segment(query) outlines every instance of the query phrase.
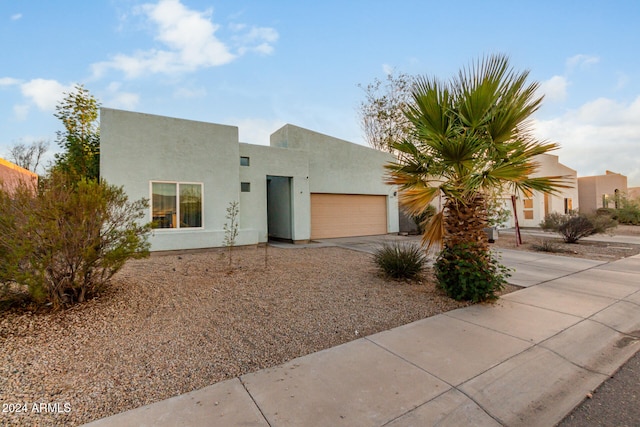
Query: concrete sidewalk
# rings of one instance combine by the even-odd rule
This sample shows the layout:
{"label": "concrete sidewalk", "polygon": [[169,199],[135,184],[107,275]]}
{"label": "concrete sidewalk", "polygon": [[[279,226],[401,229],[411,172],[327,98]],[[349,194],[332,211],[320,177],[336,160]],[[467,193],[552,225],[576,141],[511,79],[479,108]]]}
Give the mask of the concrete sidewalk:
{"label": "concrete sidewalk", "polygon": [[438,315],[296,359],[282,365],[223,382],[186,394],[94,422],[89,426],[229,426],[244,425],[267,426],[412,426],[440,425],[509,426],[551,426],[560,421],[592,391],[640,349],[640,256],[607,263],[542,254],[502,251],[502,264],[517,268],[512,280],[529,288],[503,296],[496,304],[480,304]]}

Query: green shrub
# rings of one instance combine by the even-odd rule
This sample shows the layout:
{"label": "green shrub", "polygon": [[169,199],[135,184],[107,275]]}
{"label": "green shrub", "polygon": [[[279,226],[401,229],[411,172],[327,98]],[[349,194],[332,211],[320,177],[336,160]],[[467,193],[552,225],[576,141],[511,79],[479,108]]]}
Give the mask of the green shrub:
{"label": "green shrub", "polygon": [[560,233],[566,243],[575,243],[580,239],[594,234],[594,226],[590,219],[584,216],[570,217],[565,223],[560,225],[557,231]]}
{"label": "green shrub", "polygon": [[572,215],[565,215],[555,212],[549,213],[551,214],[546,215],[542,222],[539,224],[542,229],[546,231],[557,231],[559,227],[565,223],[570,219]]}
{"label": "green shrub", "polygon": [[37,303],[48,303],[58,308],[82,301],[93,295],[131,258],[139,258],[148,255],[148,236],[151,226],[139,224],[148,206],[147,200],[129,202],[122,189],[105,183],[88,180],[73,181],[65,174],[56,172],[42,182],[42,191],[38,195],[25,184],[11,191],[0,185],[0,283],[5,291],[11,286],[26,289],[32,300]]}
{"label": "green shrub", "polygon": [[597,234],[605,233],[617,226],[617,222],[609,216],[595,214],[591,215],[571,213],[564,215],[556,213],[552,213],[547,215],[540,225],[543,230],[547,230],[554,231],[560,235],[566,243],[575,243],[582,238]]}
{"label": "green shrub", "polygon": [[596,211],[596,215],[601,216],[608,216],[612,218],[613,219],[617,219],[617,210],[613,208],[598,208]]}
{"label": "green shrub", "polygon": [[640,201],[634,201],[626,199],[622,199],[620,208],[616,210],[616,214],[618,222],[624,224],[636,225],[640,225]]}
{"label": "green shrub", "polygon": [[495,255],[490,251],[483,251],[474,244],[465,243],[451,247],[445,247],[440,253],[436,261],[434,268],[438,282],[438,286],[446,292],[448,296],[456,300],[465,300],[475,302],[493,300],[497,298],[496,292],[502,290],[509,275],[509,269],[499,264]]}
{"label": "green shrub", "polygon": [[414,279],[424,270],[427,258],[422,248],[410,243],[405,243],[395,242],[393,243],[384,243],[374,254],[374,262],[383,273],[388,276],[397,279]]}

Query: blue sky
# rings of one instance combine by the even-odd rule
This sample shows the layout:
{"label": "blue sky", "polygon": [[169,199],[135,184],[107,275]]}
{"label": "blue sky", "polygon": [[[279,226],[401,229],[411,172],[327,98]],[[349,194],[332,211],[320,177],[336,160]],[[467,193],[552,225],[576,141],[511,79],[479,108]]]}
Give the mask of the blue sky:
{"label": "blue sky", "polygon": [[107,107],[239,126],[241,142],[268,144],[268,135],[287,122],[364,145],[357,109],[365,94],[359,86],[384,78],[389,69],[415,75],[433,75],[446,79],[473,60],[490,53],[508,54],[516,70],[531,69],[531,79],[540,82],[546,101],[533,122],[537,136],[561,143],[560,161],[578,171],[579,176],[602,174],[608,169],[628,175],[630,186],[640,186],[640,17],[640,1],[427,1],[325,0],[321,2],[248,0],[102,0],[80,1],[0,0],[0,157],[16,142],[40,139],[51,140],[51,153],[56,152],[55,133],[61,126],[53,116],[55,105],[74,84],[82,83]]}

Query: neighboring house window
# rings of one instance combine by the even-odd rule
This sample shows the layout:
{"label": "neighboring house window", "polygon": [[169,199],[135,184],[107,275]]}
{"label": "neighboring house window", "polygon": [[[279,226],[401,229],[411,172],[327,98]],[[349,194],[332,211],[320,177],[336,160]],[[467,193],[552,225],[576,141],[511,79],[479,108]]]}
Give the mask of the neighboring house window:
{"label": "neighboring house window", "polygon": [[565,198],[564,201],[564,208],[565,214],[571,213],[569,212],[572,211],[572,199],[570,198]]}
{"label": "neighboring house window", "polygon": [[523,197],[523,203],[524,203],[523,207],[524,219],[527,220],[532,220],[534,219],[534,215],[533,208],[534,207],[533,194],[531,191],[525,191]]}
{"label": "neighboring house window", "polygon": [[250,192],[250,183],[248,182],[241,182],[241,192]]}
{"label": "neighboring house window", "polygon": [[250,158],[248,157],[241,156],[240,159],[240,165],[243,166],[250,166]]}
{"label": "neighboring house window", "polygon": [[202,228],[202,183],[194,183],[159,182],[151,182],[152,204],[152,219],[154,228]]}

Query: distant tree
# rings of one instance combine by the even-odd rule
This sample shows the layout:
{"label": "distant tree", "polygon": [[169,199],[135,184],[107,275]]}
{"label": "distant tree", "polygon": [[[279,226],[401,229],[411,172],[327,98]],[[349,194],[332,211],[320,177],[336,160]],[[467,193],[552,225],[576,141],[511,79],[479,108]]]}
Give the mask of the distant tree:
{"label": "distant tree", "polygon": [[373,82],[365,86],[359,85],[365,92],[366,99],[359,105],[359,113],[361,125],[367,143],[373,148],[394,153],[393,144],[398,143],[407,138],[409,134],[410,124],[403,111],[411,100],[411,90],[415,77],[402,73],[396,75],[389,73],[384,81],[376,78]]}
{"label": "distant tree", "polygon": [[49,142],[44,140],[38,140],[31,143],[30,145],[23,142],[16,143],[9,151],[9,160],[10,160],[17,165],[32,172],[37,173],[38,167],[41,166],[41,162],[44,155],[47,151],[49,147]]}
{"label": "distant tree", "polygon": [[72,92],[65,94],[66,96],[56,108],[55,117],[61,120],[65,130],[57,132],[57,142],[64,152],[55,155],[55,168],[79,179],[82,178],[99,179],[99,144],[100,140],[98,122],[99,103],[93,95],[82,85],[76,85]]}

